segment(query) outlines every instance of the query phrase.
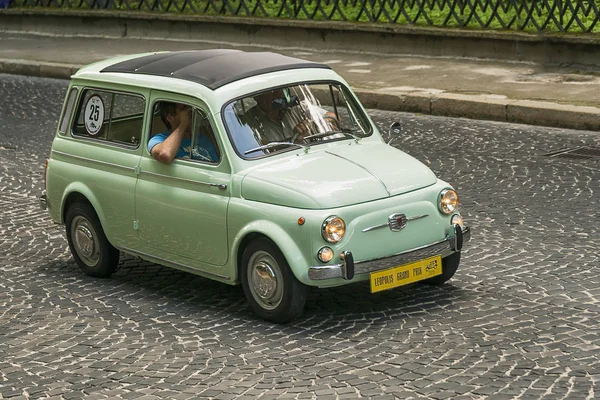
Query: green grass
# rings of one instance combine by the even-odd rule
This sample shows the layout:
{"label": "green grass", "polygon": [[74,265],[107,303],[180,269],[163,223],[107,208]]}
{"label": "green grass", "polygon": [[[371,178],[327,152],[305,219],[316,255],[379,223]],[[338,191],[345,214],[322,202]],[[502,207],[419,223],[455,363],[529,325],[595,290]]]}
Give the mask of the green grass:
{"label": "green grass", "polygon": [[[584,32],[600,32],[600,21],[595,22],[600,16],[600,0],[594,0],[599,12],[592,9],[588,1],[577,1],[570,3],[566,0],[524,0],[489,0],[485,7],[475,0],[465,0],[462,7],[450,8],[454,1],[434,0],[424,0],[420,3],[414,0],[376,1],[373,6],[367,1],[350,0],[336,3],[330,0],[302,0],[296,4],[291,0],[212,0],[160,0],[156,3],[161,5],[154,12],[232,16],[246,16],[308,20],[320,20],[391,23],[402,25],[410,24],[419,26],[458,27],[477,30],[488,29],[496,30],[505,29],[533,32],[544,31],[555,32],[560,31],[561,25],[565,27],[567,32],[579,33]],[[118,10],[131,10],[150,11],[155,0],[115,0],[111,9]],[[89,8],[89,5],[81,0],[72,0],[72,6],[61,5],[55,0],[43,0],[38,7],[45,6],[67,8]],[[32,0],[13,0],[12,7],[25,7],[34,4]],[[573,19],[573,8],[581,23]],[[561,18],[558,5],[564,7]],[[528,16],[530,8],[532,16]]]}

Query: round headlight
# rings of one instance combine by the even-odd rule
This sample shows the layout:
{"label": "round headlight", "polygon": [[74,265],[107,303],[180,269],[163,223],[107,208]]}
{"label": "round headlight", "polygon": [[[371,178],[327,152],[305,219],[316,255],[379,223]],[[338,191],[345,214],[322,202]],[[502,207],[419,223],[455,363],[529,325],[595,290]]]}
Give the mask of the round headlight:
{"label": "round headlight", "polygon": [[320,261],[326,263],[328,263],[333,258],[334,254],[333,250],[331,248],[327,247],[322,247],[319,251],[317,256]]}
{"label": "round headlight", "polygon": [[451,189],[447,189],[442,191],[440,195],[440,211],[446,214],[450,214],[457,210],[459,204],[459,200],[457,192]]}
{"label": "round headlight", "polygon": [[322,229],[322,236],[327,242],[332,243],[336,243],[340,241],[343,237],[345,233],[345,225],[344,221],[340,218],[336,216],[330,216],[323,222]]}

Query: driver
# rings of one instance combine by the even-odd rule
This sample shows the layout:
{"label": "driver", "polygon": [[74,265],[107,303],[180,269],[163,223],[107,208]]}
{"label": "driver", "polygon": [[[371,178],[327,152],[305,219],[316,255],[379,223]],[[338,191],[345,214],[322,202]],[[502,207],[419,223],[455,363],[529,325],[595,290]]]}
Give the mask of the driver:
{"label": "driver", "polygon": [[160,162],[168,164],[172,162],[175,158],[180,158],[184,159],[188,158],[212,162],[219,162],[219,157],[215,147],[207,136],[197,131],[196,144],[192,146],[191,139],[192,107],[183,104],[164,101],[159,104],[161,118],[169,130],[168,132],[155,135],[149,141],[148,146],[148,150],[154,158]]}
{"label": "driver", "polygon": [[298,100],[297,96],[289,95],[282,89],[277,89],[264,92],[253,97],[256,102],[256,106],[246,112],[244,116],[245,121],[259,138],[263,144],[275,142],[299,142],[311,134],[311,121],[319,121],[318,115],[312,116],[307,114],[312,114],[313,108],[317,109],[316,112],[327,118],[335,118],[335,114],[328,112],[315,106],[307,105],[307,107],[303,107]]}

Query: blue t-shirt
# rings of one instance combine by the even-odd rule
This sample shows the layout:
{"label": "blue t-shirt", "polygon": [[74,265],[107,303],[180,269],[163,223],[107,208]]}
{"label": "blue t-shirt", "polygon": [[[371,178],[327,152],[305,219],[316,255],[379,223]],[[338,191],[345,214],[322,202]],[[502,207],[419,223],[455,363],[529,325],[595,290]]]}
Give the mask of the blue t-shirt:
{"label": "blue t-shirt", "polygon": [[[178,151],[176,158],[189,158],[190,150],[192,155],[191,159],[213,162],[218,162],[219,160],[216,150],[211,141],[204,135],[196,136],[196,144],[193,149],[190,139],[184,138]],[[168,137],[170,133],[161,133],[152,137],[148,143],[148,150],[151,154],[153,147],[162,142]]]}

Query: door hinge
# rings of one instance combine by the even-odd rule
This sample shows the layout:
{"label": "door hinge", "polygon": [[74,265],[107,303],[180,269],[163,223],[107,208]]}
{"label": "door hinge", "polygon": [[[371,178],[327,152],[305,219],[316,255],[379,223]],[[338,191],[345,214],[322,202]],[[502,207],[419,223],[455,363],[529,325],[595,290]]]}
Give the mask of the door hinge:
{"label": "door hinge", "polygon": [[138,164],[134,169],[134,173],[137,175],[139,175],[141,172],[141,168]]}
{"label": "door hinge", "polygon": [[134,220],[133,223],[133,229],[135,230],[139,230],[139,224],[137,220]]}

